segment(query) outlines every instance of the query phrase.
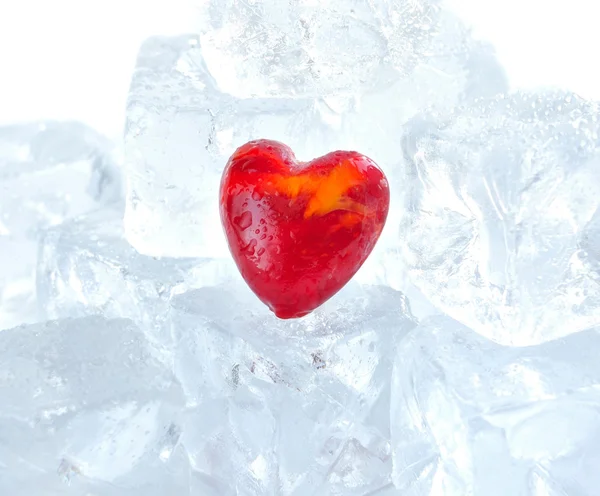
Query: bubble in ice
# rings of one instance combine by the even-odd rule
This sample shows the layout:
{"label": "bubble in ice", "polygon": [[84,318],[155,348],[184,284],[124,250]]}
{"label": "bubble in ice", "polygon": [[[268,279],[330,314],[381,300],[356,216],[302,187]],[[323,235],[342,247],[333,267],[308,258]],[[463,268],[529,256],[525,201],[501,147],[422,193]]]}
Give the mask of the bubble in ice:
{"label": "bubble in ice", "polygon": [[598,106],[567,93],[524,93],[481,100],[469,106],[459,107],[449,116],[437,119],[432,117],[415,118],[407,128],[403,139],[405,154],[405,209],[400,231],[403,242],[401,253],[411,281],[440,309],[486,336],[504,344],[534,344],[560,337],[600,322],[600,291],[594,269],[596,217],[599,201],[597,193],[600,183],[600,148],[598,138]]}

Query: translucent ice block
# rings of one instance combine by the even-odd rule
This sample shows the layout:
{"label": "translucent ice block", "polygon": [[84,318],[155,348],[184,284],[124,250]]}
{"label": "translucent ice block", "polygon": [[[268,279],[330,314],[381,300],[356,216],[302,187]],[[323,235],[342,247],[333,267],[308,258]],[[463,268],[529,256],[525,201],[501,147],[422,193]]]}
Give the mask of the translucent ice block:
{"label": "translucent ice block", "polygon": [[399,346],[393,374],[391,418],[394,482],[402,494],[442,494],[447,495],[484,494],[488,495],[593,494],[599,483],[598,473],[591,468],[600,458],[598,446],[600,419],[598,414],[600,374],[597,353],[600,348],[600,334],[597,327],[536,346],[517,348],[495,344],[448,317],[435,317],[424,322]]}
{"label": "translucent ice block", "polygon": [[205,66],[198,40],[196,36],[150,37],[141,47],[130,90],[125,141],[127,180],[127,202],[124,222],[127,239],[141,253],[152,256],[225,257],[228,253],[218,214],[218,195],[221,173],[229,157],[237,147],[252,139],[267,137],[284,142],[292,147],[300,159],[307,159],[327,151],[327,126],[320,118],[314,100],[259,99],[239,100],[219,92]]}
{"label": "translucent ice block", "polygon": [[51,474],[57,479],[82,477],[87,480],[106,482],[119,488],[137,487],[149,481],[169,463],[180,434],[178,416],[183,400],[180,388],[169,370],[152,357],[145,335],[129,320],[109,320],[99,317],[88,317],[80,319],[68,319],[5,330],[0,333],[0,394],[3,400],[0,406],[0,474],[4,466],[14,468],[0,479],[2,493],[20,481],[47,480],[50,488],[53,484]]}
{"label": "translucent ice block", "polygon": [[50,319],[91,315],[102,315],[109,318],[123,317],[132,319],[146,334],[159,351],[168,353],[170,346],[170,333],[164,329],[166,315],[171,297],[192,288],[218,284],[239,276],[233,262],[228,259],[160,259],[139,254],[124,238],[121,211],[106,208],[64,223],[45,232],[40,242],[37,273],[37,294],[41,312],[44,317]]}
{"label": "translucent ice block", "polygon": [[501,343],[519,345],[539,343],[575,332],[600,322],[600,289],[596,264],[600,179],[599,112],[597,104],[563,93],[519,93],[509,96],[481,100],[469,106],[459,107],[448,116],[414,119],[406,130],[404,141],[406,159],[404,215],[398,230],[403,242],[399,246],[410,280],[440,309],[484,335]]}
{"label": "translucent ice block", "polygon": [[391,467],[389,444],[389,392],[392,356],[397,343],[415,324],[403,296],[388,288],[350,285],[312,314],[297,321],[279,321],[244,287],[225,285],[188,292],[173,298],[170,321],[175,345],[175,370],[185,390],[191,410],[183,441],[189,451],[194,468],[228,482],[231,491],[253,484],[257,494],[271,494],[274,483],[279,479],[284,494],[362,494],[389,484]]}
{"label": "translucent ice block", "polygon": [[112,145],[103,137],[83,124],[75,122],[50,122],[0,126],[0,329],[11,327],[25,322],[33,322],[39,318],[35,301],[35,268],[37,239],[44,229],[106,204],[118,204],[121,197],[120,173]]}

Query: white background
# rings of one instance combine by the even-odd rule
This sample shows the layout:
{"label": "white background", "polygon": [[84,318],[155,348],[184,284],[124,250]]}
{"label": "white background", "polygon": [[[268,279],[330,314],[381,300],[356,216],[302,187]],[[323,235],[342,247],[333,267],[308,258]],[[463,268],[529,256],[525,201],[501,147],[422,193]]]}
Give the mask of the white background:
{"label": "white background", "polygon": [[[193,27],[195,9],[189,0],[0,0],[0,124],[41,118],[76,119],[86,122],[115,139],[119,137],[123,123],[125,101],[131,72],[140,42],[149,35],[180,32]],[[572,90],[584,97],[600,99],[600,72],[599,67],[600,33],[597,22],[600,6],[598,0],[447,0],[446,4],[474,28],[474,37],[490,41],[496,48],[498,57],[506,70],[512,87],[556,86]]]}

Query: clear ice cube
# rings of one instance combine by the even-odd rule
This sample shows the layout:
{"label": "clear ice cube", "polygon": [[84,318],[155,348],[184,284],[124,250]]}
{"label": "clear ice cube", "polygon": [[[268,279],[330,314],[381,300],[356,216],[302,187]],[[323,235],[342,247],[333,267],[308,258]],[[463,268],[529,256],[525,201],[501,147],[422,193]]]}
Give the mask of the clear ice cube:
{"label": "clear ice cube", "polygon": [[140,485],[155,470],[167,463],[179,441],[180,431],[178,419],[183,403],[181,391],[170,370],[153,358],[144,335],[131,321],[123,319],[113,320],[93,316],[80,319],[68,319],[14,328],[0,332],[0,394],[3,399],[0,409],[0,466],[12,466],[16,469],[0,480],[0,488],[9,486],[16,480],[50,476],[69,480],[81,476],[90,480],[108,482],[123,488]]}
{"label": "clear ice cube", "polygon": [[222,283],[238,275],[234,263],[228,259],[179,259],[157,258],[141,255],[125,240],[121,211],[107,208],[89,214],[47,230],[40,241],[37,274],[37,293],[41,314],[48,319],[85,316],[94,314],[112,318],[122,317],[132,319],[144,332],[159,352],[167,352],[170,348],[170,332],[164,328],[166,315],[172,295],[194,288]]}
{"label": "clear ice cube", "polygon": [[384,0],[373,2],[362,0],[331,0],[319,2],[304,0],[282,3],[277,0],[233,1],[225,3],[215,0],[205,3],[200,42],[207,65],[220,90],[241,98],[317,96],[343,93],[352,94],[376,87],[393,76],[392,70],[405,75],[425,56],[439,10],[436,1],[422,0]]}
{"label": "clear ice cube", "polygon": [[[405,494],[484,494],[488,495],[573,494],[593,494],[599,482],[597,472],[589,468],[599,459],[598,438],[600,431],[599,401],[600,367],[597,360],[600,338],[598,328],[589,329],[564,338],[529,347],[506,347],[490,341],[446,316],[438,316],[425,321],[398,346],[392,382],[391,422],[395,485]],[[542,487],[554,488],[544,493]]]}
{"label": "clear ice cube", "polygon": [[280,494],[363,494],[387,485],[391,479],[391,456],[388,438],[371,435],[362,423],[354,420],[351,413],[334,398],[320,391],[297,391],[285,386],[275,386],[249,377],[247,383],[238,385],[228,396],[203,402],[189,411],[183,434],[182,442],[188,451],[193,468],[219,482],[223,494],[274,494],[279,489]]}
{"label": "clear ice cube", "polygon": [[23,323],[36,321],[39,317],[36,310],[35,295],[35,266],[37,238],[44,229],[106,204],[118,204],[121,197],[121,186],[117,159],[108,140],[83,124],[76,122],[50,122],[45,122],[4,126],[0,127],[0,254],[0,330]]}
{"label": "clear ice cube", "polygon": [[0,236],[21,237],[34,237],[42,229],[92,209],[101,201],[106,204],[119,198],[120,182],[117,167],[113,162],[112,145],[108,140],[83,124],[76,122],[55,122],[51,121],[0,127],[0,185],[2,193],[0,197]]}
{"label": "clear ice cube", "polygon": [[570,94],[560,93],[518,93],[510,96],[479,100],[470,106],[459,107],[448,117],[415,118],[407,128],[404,138],[405,157],[405,194],[404,215],[399,227],[401,259],[413,284],[444,312],[499,343],[518,345],[539,343],[575,332],[600,322],[600,287],[597,282],[596,253],[598,193],[600,186],[600,148],[598,144],[598,106]]}
{"label": "clear ice cube", "polygon": [[[351,284],[308,317],[295,321],[283,321],[276,318],[244,287],[229,284],[192,291],[173,298],[170,318],[175,348],[175,372],[181,382],[193,413],[184,431],[184,444],[190,453],[194,469],[230,483],[229,491],[239,490],[252,482],[257,492],[243,494],[272,494],[273,481],[279,480],[284,494],[362,494],[389,484],[391,466],[389,444],[389,393],[392,357],[396,344],[416,324],[401,293],[382,287],[364,288]],[[240,431],[249,431],[245,440]]]}
{"label": "clear ice cube", "polygon": [[314,100],[273,99],[239,100],[220,93],[205,67],[197,37],[190,35],[175,37],[154,37],[145,41],[140,50],[130,89],[125,138],[125,149],[127,177],[127,200],[124,221],[127,239],[141,253],[152,256],[225,257],[228,252],[218,213],[218,193],[221,174],[229,157],[237,147],[252,139],[267,137],[284,142],[292,147],[300,158],[311,158],[326,151],[327,126],[321,122]]}

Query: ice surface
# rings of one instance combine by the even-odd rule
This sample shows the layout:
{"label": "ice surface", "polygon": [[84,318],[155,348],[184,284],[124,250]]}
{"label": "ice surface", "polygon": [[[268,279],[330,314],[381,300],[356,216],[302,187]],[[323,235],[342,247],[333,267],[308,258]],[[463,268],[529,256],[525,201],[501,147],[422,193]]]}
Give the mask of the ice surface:
{"label": "ice surface", "polygon": [[304,0],[285,2],[274,0],[233,1],[225,3],[218,0],[206,2],[200,40],[207,64],[217,83],[220,90],[242,98],[284,96],[315,96],[336,94],[342,92],[353,94],[361,90],[375,87],[390,76],[392,67],[402,74],[410,71],[427,50],[438,11],[437,1],[421,0],[383,0],[372,2],[357,0],[330,0],[319,2]]}
{"label": "ice surface", "polygon": [[461,107],[444,119],[415,118],[407,128],[404,140],[406,158],[405,177],[406,193],[405,214],[399,230],[404,241],[402,256],[412,282],[440,309],[498,343],[522,345],[543,342],[598,324],[600,320],[600,289],[597,270],[600,161],[598,106],[567,93],[539,92],[482,100],[470,106]]}
{"label": "ice surface", "polygon": [[518,348],[506,347],[493,343],[448,317],[435,317],[421,324],[398,348],[393,377],[391,419],[395,485],[405,494],[484,495],[541,495],[594,494],[600,482],[597,471],[591,468],[599,461],[598,438],[600,431],[599,399],[600,369],[597,359],[600,342],[599,328],[593,328],[537,346]]}
{"label": "ice surface", "polygon": [[41,122],[0,127],[0,254],[0,329],[37,319],[35,301],[35,280],[36,238],[46,228],[105,204],[118,203],[121,194],[119,173],[111,144],[99,134],[82,124],[75,122]]}
{"label": "ice surface", "polygon": [[363,288],[356,286],[347,287],[310,316],[297,321],[279,321],[245,287],[228,284],[218,287],[204,288],[176,296],[172,301],[171,322],[176,348],[175,372],[182,384],[191,409],[182,437],[195,469],[221,480],[235,494],[273,494],[278,483],[282,494],[363,494],[389,484],[391,467],[389,447],[389,381],[391,374],[391,359],[396,344],[415,324],[403,296],[394,290],[382,287]]}
{"label": "ice surface", "polygon": [[[80,319],[71,319],[15,328],[0,333],[0,395],[3,399],[0,408],[0,470],[5,470],[0,487],[20,486],[20,482],[38,479],[51,481],[51,477],[77,478],[81,476],[94,481],[108,482],[119,488],[142,486],[152,479],[154,471],[164,470],[177,443],[180,432],[177,422],[183,399],[181,391],[170,372],[152,357],[143,333],[129,320],[108,320],[98,317],[87,317]],[[22,491],[11,494],[32,494]]]}
{"label": "ice surface", "polygon": [[102,209],[47,230],[41,240],[37,272],[37,292],[41,313],[45,318],[52,319],[98,314],[111,318],[119,317],[130,318],[143,329],[158,351],[168,352],[171,333],[164,333],[164,320],[171,296],[193,288],[221,283],[239,275],[232,260],[226,259],[161,259],[140,255],[125,239],[123,230],[122,213],[115,209]]}

